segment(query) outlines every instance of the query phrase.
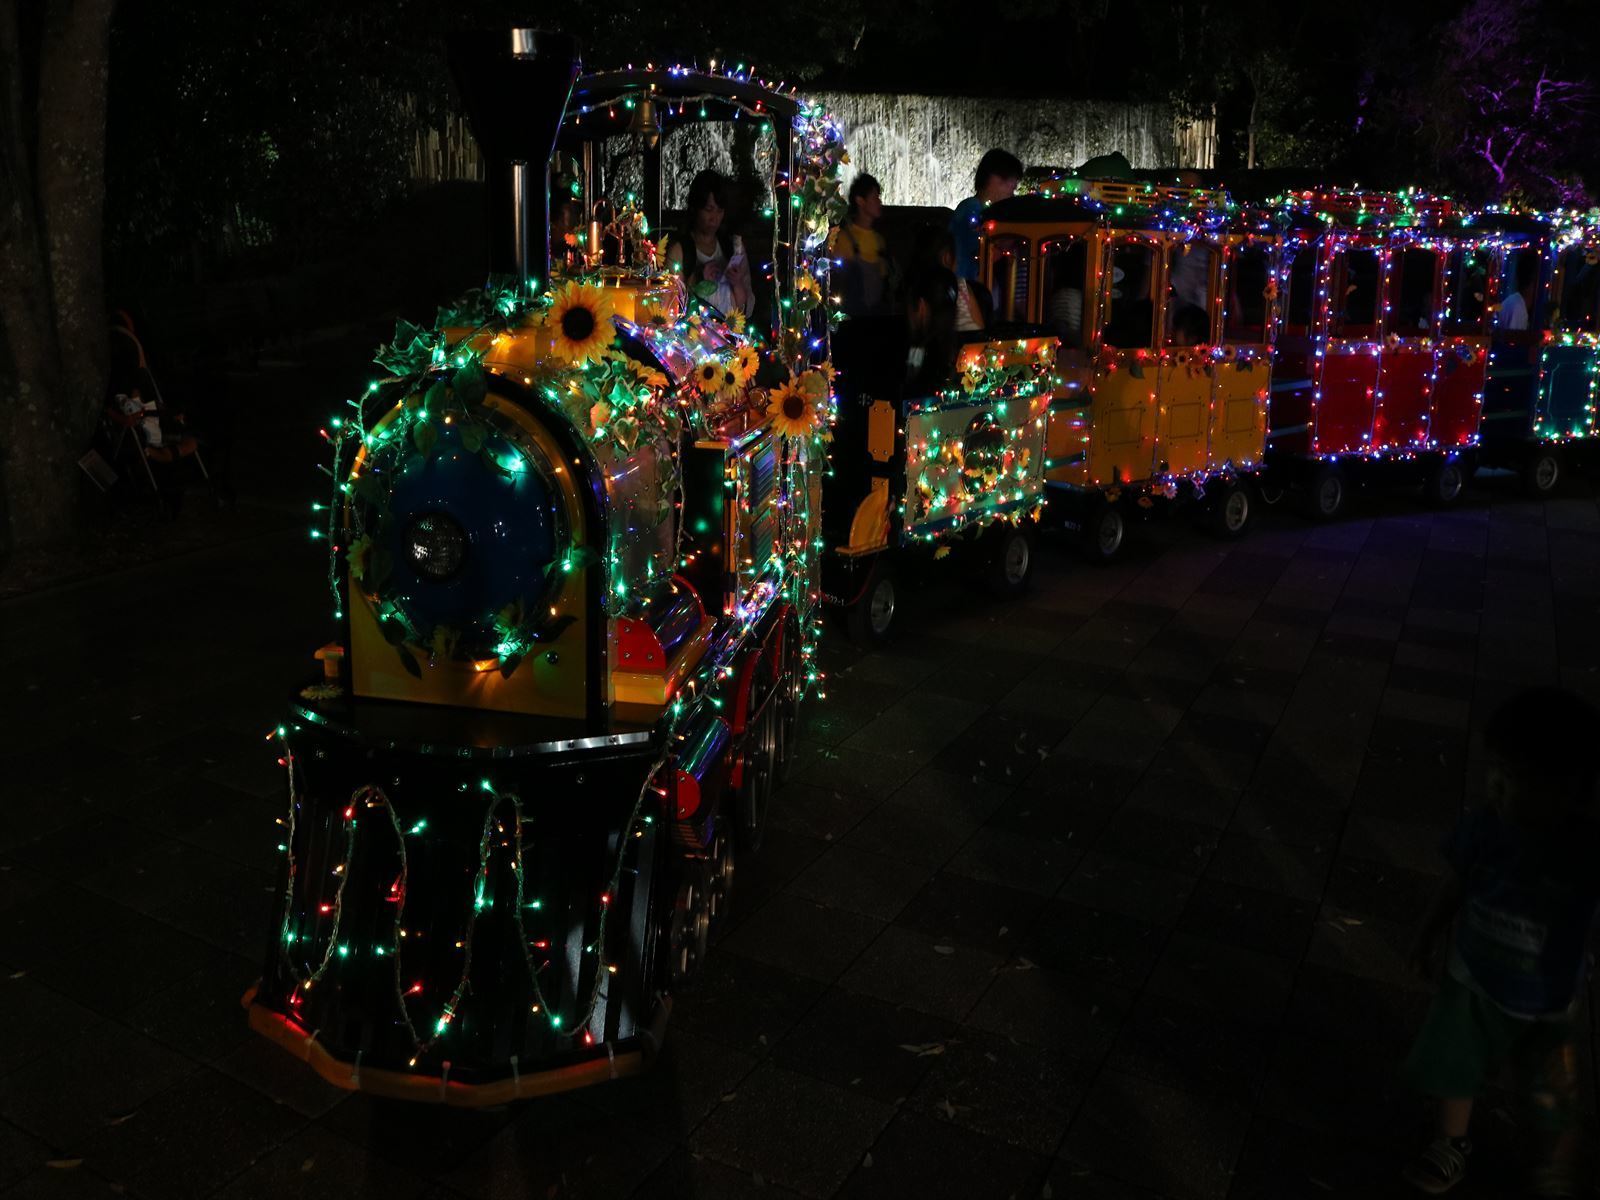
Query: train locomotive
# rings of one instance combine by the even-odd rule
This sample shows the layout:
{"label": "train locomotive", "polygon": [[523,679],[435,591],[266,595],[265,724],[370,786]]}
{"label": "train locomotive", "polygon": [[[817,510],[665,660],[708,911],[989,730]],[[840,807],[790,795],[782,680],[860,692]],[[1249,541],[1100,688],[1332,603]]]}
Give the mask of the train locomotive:
{"label": "train locomotive", "polygon": [[[423,329],[404,325],[378,360],[389,371],[324,430],[334,449],[334,496],[324,529],[338,636],[316,653],[322,673],[299,692],[276,735],[288,783],[278,924],[259,985],[247,997],[250,1025],[338,1086],[401,1099],[481,1107],[637,1072],[660,1044],[673,996],[692,977],[729,902],[735,859],[760,847],[769,794],[792,756],[802,694],[816,685],[821,478],[832,397],[825,330],[812,318],[827,264],[818,254],[837,203],[838,132],[817,108],[744,78],[654,68],[582,77],[571,39],[521,30],[454,38],[449,57],[470,123],[490,165],[495,281]],[[610,246],[579,238],[552,280],[546,167],[554,145],[628,136],[658,170],[661,127],[709,108],[763,124],[777,140],[771,328],[762,333],[698,304],[642,237],[660,204],[659,181]],[[603,158],[586,153],[582,202],[597,213]]]}

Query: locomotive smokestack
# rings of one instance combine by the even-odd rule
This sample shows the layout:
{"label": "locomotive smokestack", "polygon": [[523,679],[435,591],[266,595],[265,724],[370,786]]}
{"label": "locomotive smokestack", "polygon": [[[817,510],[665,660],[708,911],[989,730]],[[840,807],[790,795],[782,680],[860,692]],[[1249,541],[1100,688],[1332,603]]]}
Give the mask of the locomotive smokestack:
{"label": "locomotive smokestack", "polygon": [[491,272],[520,279],[525,288],[546,286],[550,273],[548,164],[581,63],[574,37],[516,27],[508,31],[476,32],[452,35],[448,41],[448,59],[470,128],[486,158],[490,208]]}

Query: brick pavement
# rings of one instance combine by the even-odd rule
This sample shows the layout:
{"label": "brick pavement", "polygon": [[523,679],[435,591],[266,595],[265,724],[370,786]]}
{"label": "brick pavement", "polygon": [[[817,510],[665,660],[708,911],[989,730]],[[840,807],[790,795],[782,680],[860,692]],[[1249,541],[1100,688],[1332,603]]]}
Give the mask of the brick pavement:
{"label": "brick pavement", "polygon": [[[0,608],[0,787],[0,1193],[7,1197],[815,1197],[1294,1198],[1398,1194],[1394,1173],[1423,1128],[1424,1112],[1392,1075],[1428,997],[1400,968],[1402,942],[1439,869],[1431,846],[1475,790],[1473,728],[1516,685],[1559,680],[1600,701],[1600,511],[1590,490],[1538,507],[1491,480],[1455,512],[1432,514],[1401,493],[1376,498],[1350,520],[1318,528],[1272,512],[1244,542],[1222,546],[1176,524],[1152,527],[1123,564],[1095,570],[1045,548],[1035,588],[1021,603],[994,603],[950,580],[920,595],[896,645],[867,655],[832,641],[830,699],[807,714],[807,741],[759,863],[741,865],[732,922],[673,1021],[662,1063],[647,1077],[491,1114],[418,1109],[345,1096],[247,1032],[237,1002],[266,945],[279,777],[261,737],[323,632],[318,557],[296,537],[272,535]],[[1479,1197],[1521,1142],[1512,1105],[1502,1096],[1481,1109]],[[1593,1052],[1585,1046],[1586,1109],[1594,1132]]]}

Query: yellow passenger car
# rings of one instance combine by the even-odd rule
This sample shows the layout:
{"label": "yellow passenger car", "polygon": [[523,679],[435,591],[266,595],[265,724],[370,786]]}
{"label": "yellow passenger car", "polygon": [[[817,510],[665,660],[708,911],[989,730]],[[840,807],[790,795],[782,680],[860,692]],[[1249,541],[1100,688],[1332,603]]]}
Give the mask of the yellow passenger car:
{"label": "yellow passenger car", "polygon": [[1218,192],[1149,184],[1066,179],[990,207],[983,231],[982,278],[994,295],[997,326],[1049,332],[1060,342],[1047,436],[1046,474],[1052,505],[1067,528],[1080,531],[1091,557],[1110,560],[1123,546],[1129,515],[1166,501],[1201,502],[1216,531],[1230,537],[1244,533],[1252,512],[1250,481],[1262,461],[1275,300],[1273,266],[1278,237],[1272,221],[1243,212]]}

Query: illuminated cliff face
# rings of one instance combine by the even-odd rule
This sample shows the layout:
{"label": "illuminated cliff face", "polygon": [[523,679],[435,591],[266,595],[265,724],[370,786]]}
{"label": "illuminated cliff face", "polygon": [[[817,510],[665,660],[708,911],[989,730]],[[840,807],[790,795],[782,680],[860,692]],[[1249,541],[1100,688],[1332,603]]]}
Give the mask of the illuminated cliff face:
{"label": "illuminated cliff face", "polygon": [[[853,169],[869,172],[881,182],[886,205],[951,207],[972,191],[972,171],[983,152],[992,147],[1008,148],[1030,166],[1073,167],[1096,155],[1120,151],[1135,168],[1212,166],[1214,155],[1214,122],[1183,124],[1168,105],[1064,100],[1040,100],[826,92],[815,95],[842,123]],[[669,171],[662,203],[667,210],[682,209],[693,174],[708,167],[738,179],[754,209],[768,204],[774,142],[752,122],[693,124],[668,131],[662,149]],[[466,131],[451,129],[419,156],[419,178],[477,178],[476,147],[454,145]],[[641,188],[640,165],[626,138],[617,138],[606,146],[608,189],[613,194]]]}
{"label": "illuminated cliff face", "polygon": [[817,97],[841,122],[853,167],[873,174],[882,185],[886,204],[952,207],[972,191],[972,173],[981,155],[993,146],[1008,149],[1029,166],[1073,167],[1096,155],[1120,151],[1135,168],[1212,166],[1214,138],[1212,123],[1182,127],[1168,106],[1061,100],[1035,100],[823,92]]}

